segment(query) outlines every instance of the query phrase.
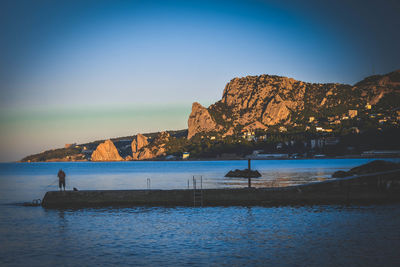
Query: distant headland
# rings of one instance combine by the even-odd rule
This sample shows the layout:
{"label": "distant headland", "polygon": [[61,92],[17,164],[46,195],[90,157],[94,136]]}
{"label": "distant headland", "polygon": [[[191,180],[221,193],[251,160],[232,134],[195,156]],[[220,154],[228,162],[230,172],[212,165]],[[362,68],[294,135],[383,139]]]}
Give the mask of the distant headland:
{"label": "distant headland", "polygon": [[308,83],[285,77],[269,75],[249,76],[233,79],[225,86],[222,99],[206,108],[197,102],[193,103],[191,113],[188,119],[188,129],[135,135],[101,140],[83,144],[66,144],[64,148],[50,150],[23,158],[21,162],[68,161],[117,161],[150,160],[209,159],[274,158],[290,158],[336,156],[400,156],[400,69],[387,74],[370,76],[353,85],[334,83]]}

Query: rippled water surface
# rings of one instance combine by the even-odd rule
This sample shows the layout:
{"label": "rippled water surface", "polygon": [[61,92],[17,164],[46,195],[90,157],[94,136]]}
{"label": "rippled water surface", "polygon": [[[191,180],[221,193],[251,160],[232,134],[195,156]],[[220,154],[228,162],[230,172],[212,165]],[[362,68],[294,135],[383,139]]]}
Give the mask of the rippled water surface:
{"label": "rippled water surface", "polygon": [[[247,167],[245,161],[211,162],[58,163],[18,164],[0,164],[0,266],[43,266],[47,265],[78,266],[113,266],[117,265],[152,266],[325,266],[400,266],[400,204],[365,206],[210,207],[199,208],[181,207],[169,208],[157,207],[64,209],[58,210],[19,206],[14,204],[42,197],[45,190],[58,189],[52,185],[59,167],[66,170],[69,187],[75,186],[81,189],[111,189],[146,188],[146,179],[151,178],[151,188],[185,188],[192,175],[203,175],[205,187],[243,187],[246,181],[241,179],[231,180],[222,177],[230,169]],[[330,174],[337,169],[345,170],[369,160],[320,160],[254,161],[253,166],[264,174],[257,184],[261,186],[272,181],[274,185],[284,185],[329,178]]]}
{"label": "rippled water surface", "polygon": [[400,242],[399,230],[400,220],[400,205],[386,205],[382,206],[351,207],[329,206],[299,207],[250,207],[174,208],[143,208],[60,210],[45,210],[41,208],[15,207],[2,207],[0,215],[0,261],[1,265],[37,266],[42,265],[60,265],[75,266],[98,265],[102,266],[123,265],[179,266],[183,265],[206,266],[256,265],[261,266],[398,266]]}

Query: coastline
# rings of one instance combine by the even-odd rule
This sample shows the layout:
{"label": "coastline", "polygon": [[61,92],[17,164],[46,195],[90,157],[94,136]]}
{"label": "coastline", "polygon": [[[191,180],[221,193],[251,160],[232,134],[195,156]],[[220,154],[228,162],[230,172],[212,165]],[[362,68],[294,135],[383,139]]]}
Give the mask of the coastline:
{"label": "coastline", "polygon": [[[118,160],[106,161],[102,161],[80,160],[59,160],[37,161],[24,161],[4,162],[1,163],[50,163],[55,162],[53,163],[66,162],[92,162],[96,163],[103,162],[155,162],[163,161],[172,162],[177,162],[194,161],[192,162],[201,161],[226,161],[245,160],[249,159],[246,157],[239,158],[209,158],[187,159],[155,159],[133,160],[124,160],[116,161]],[[251,158],[252,162],[254,160],[258,161],[261,160],[302,160],[325,159],[384,159],[393,158],[400,159],[400,156],[372,156],[350,155],[346,155],[342,156],[337,156],[329,157],[331,156],[321,157],[316,157],[288,158]]]}

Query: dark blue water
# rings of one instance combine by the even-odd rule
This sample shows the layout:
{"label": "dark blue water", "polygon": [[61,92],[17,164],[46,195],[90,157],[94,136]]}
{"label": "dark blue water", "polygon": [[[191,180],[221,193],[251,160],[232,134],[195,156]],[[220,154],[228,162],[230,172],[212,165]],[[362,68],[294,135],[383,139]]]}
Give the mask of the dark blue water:
{"label": "dark blue water", "polygon": [[[150,176],[155,188],[186,188],[188,176],[203,175],[207,186],[238,187],[240,183],[231,183],[220,175],[232,168],[245,168],[246,162],[175,162],[71,163],[9,164],[0,164],[0,266],[91,266],[95,265],[108,266],[120,265],[145,266],[236,266],[240,265],[253,266],[398,266],[400,262],[400,204],[368,206],[242,207],[221,207],[199,208],[178,207],[174,208],[152,208],[148,207],[47,210],[40,207],[25,207],[9,204],[30,200],[39,195],[45,186],[54,179],[59,167],[66,169],[69,182],[82,188],[118,189],[123,188],[146,188],[146,176]],[[262,171],[264,181],[286,179],[284,184],[301,182],[301,178],[311,174],[314,180],[326,178],[337,169],[348,169],[367,160],[347,160],[255,161],[253,167]]]}

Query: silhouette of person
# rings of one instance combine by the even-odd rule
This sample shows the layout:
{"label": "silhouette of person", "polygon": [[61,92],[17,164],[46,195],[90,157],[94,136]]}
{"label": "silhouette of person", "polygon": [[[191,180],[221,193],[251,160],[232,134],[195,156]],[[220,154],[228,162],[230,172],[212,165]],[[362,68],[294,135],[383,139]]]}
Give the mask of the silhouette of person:
{"label": "silhouette of person", "polygon": [[59,188],[61,192],[62,188],[63,188],[64,192],[65,190],[65,179],[66,175],[65,173],[61,168],[58,173],[59,183]]}

